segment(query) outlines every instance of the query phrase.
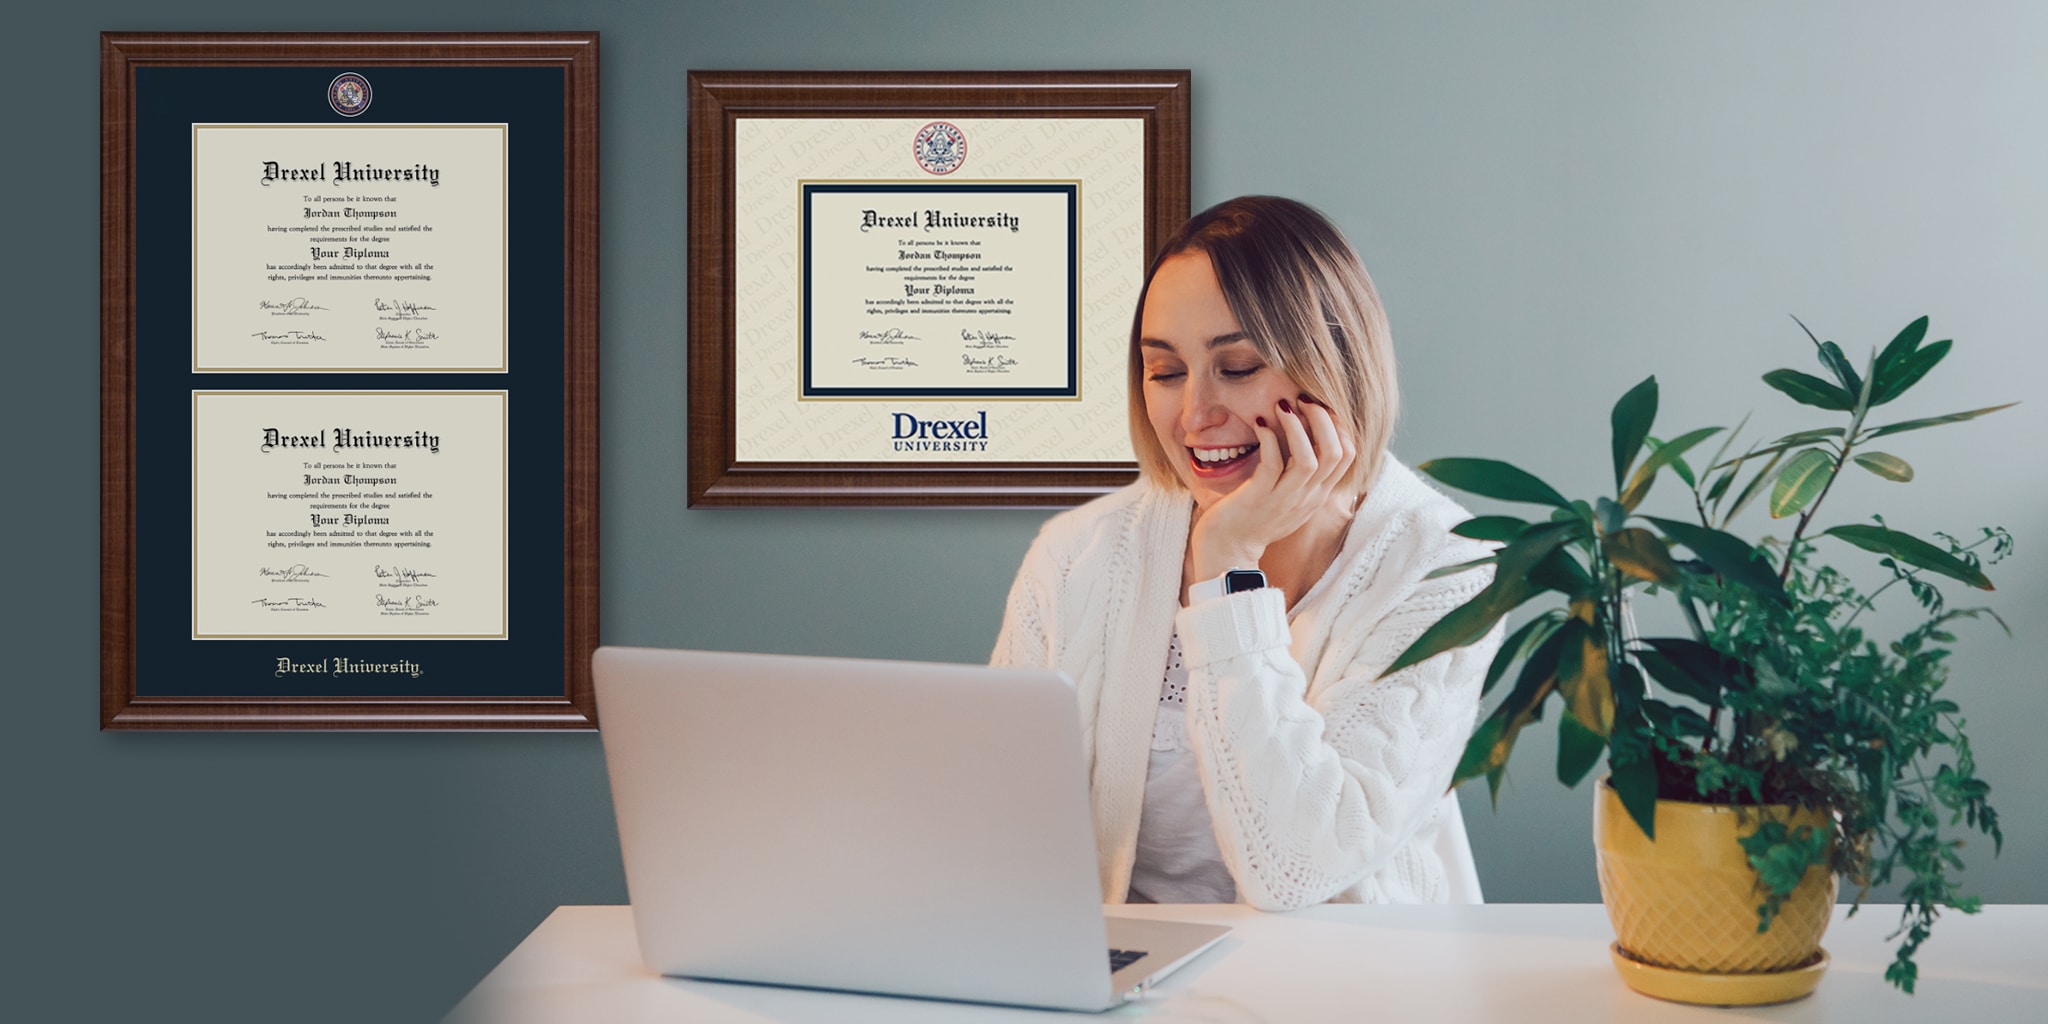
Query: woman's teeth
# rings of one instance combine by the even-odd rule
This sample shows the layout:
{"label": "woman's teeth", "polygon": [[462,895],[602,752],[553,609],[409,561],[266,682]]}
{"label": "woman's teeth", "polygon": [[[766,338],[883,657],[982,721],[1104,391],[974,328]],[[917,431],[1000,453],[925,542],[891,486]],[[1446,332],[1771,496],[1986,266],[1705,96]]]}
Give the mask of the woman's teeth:
{"label": "woman's teeth", "polygon": [[1208,463],[1215,463],[1229,461],[1240,457],[1251,451],[1254,446],[1248,445],[1229,448],[1211,449],[1191,449],[1197,461]]}

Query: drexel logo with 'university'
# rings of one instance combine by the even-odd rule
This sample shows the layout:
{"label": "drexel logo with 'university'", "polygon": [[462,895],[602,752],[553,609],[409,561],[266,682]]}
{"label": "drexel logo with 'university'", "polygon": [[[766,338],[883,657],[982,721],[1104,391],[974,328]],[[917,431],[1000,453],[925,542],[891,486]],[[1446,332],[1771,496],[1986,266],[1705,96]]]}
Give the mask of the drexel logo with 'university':
{"label": "drexel logo with 'university'", "polygon": [[971,452],[986,451],[988,444],[987,411],[981,410],[972,418],[954,420],[940,419],[923,419],[911,413],[897,412],[891,414],[891,438],[896,451],[948,451]]}

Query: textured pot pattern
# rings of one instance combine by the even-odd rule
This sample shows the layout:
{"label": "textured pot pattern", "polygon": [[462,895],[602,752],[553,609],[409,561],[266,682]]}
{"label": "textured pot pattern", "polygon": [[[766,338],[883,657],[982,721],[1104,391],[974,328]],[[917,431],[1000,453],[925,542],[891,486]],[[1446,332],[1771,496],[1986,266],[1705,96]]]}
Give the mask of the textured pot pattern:
{"label": "textured pot pattern", "polygon": [[1715,973],[1784,971],[1812,960],[1830,919],[1837,888],[1835,876],[1823,867],[1811,867],[1765,933],[1757,933],[1757,909],[1763,894],[1738,842],[1768,819],[1825,829],[1829,823],[1821,812],[1783,807],[1743,808],[1658,800],[1653,843],[1629,817],[1613,789],[1604,780],[1597,786],[1594,829],[1600,889],[1621,948],[1634,958],[1656,966]]}

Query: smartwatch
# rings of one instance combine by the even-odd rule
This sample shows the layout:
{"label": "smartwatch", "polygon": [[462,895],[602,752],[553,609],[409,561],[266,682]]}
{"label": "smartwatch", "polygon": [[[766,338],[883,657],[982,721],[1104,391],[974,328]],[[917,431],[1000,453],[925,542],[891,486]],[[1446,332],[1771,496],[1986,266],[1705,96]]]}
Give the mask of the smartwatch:
{"label": "smartwatch", "polygon": [[1215,597],[1263,588],[1268,585],[1263,572],[1257,569],[1241,569],[1233,568],[1214,578],[1197,582],[1188,586],[1187,599],[1190,605]]}

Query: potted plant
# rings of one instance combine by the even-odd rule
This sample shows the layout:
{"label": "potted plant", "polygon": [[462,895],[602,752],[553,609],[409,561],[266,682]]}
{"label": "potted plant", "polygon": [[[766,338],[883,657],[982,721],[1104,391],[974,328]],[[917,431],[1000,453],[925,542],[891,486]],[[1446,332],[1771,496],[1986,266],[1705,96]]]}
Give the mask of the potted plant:
{"label": "potted plant", "polygon": [[[1387,672],[1481,639],[1518,606],[1545,595],[1557,603],[1510,633],[1484,678],[1485,693],[1508,680],[1508,692],[1470,737],[1453,784],[1484,776],[1495,798],[1517,735],[1558,698],[1558,779],[1575,787],[1606,753],[1608,771],[1595,797],[1602,897],[1617,929],[1614,961],[1630,985],[1655,996],[1713,1004],[1773,1003],[1809,993],[1827,962],[1818,944],[1833,909],[1837,876],[1855,887],[1853,914],[1873,887],[1899,882],[1903,937],[1885,978],[1910,994],[1916,979],[1915,954],[1942,908],[1974,913],[1979,903],[1953,884],[1966,829],[2003,841],[1986,782],[1979,778],[1958,706],[1941,695],[1956,620],[1997,615],[1986,609],[1950,607],[1936,580],[1992,590],[1983,568],[2011,552],[2011,535],[1995,527],[1968,541],[1937,533],[1935,542],[1889,528],[1881,518],[1819,528],[1816,517],[1839,475],[1858,470],[1903,483],[1914,475],[1905,459],[1867,446],[1881,438],[1976,418],[2007,406],[1872,425],[1871,414],[1901,397],[1947,354],[1951,341],[1927,342],[1923,316],[1856,370],[1840,348],[1809,333],[1827,377],[1780,368],[1762,379],[1800,404],[1839,414],[1843,421],[1734,449],[1746,417],[1704,463],[1686,459],[1723,428],[1706,427],[1656,441],[1657,380],[1647,378],[1612,408],[1614,496],[1574,501],[1515,465],[1488,459],[1446,457],[1419,467],[1444,484],[1490,498],[1548,508],[1543,518],[1479,515],[1454,532],[1503,544],[1491,557],[1442,572],[1493,564],[1494,581],[1418,639]],[[1885,595],[1917,602],[1916,624],[1888,641],[1872,636],[1862,615]],[[1775,521],[1792,520],[1789,536],[1749,543],[1730,531],[1730,521],[1761,499]],[[1654,485],[1668,472],[1688,488],[1686,511],[1666,518],[1641,511]],[[1671,601],[1674,637],[1639,632],[1635,609],[1650,598]],[[1874,556],[1881,582],[1866,594],[1832,558]]]}

